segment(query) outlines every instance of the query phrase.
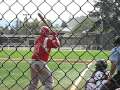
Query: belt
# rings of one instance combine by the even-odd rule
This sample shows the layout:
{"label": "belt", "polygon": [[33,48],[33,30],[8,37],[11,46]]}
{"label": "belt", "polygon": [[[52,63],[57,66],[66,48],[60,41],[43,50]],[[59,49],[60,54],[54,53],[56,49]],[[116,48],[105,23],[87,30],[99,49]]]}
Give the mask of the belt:
{"label": "belt", "polygon": [[33,61],[38,61],[43,63],[47,63],[46,62],[40,59],[36,59]]}
{"label": "belt", "polygon": [[36,59],[33,61],[42,61],[37,59]]}

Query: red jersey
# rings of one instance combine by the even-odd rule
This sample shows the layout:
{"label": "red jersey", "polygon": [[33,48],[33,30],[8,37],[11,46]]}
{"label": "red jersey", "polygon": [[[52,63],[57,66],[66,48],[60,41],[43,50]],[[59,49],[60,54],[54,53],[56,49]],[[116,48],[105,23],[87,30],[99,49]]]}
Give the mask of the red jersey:
{"label": "red jersey", "polygon": [[57,37],[55,39],[51,40],[46,37],[40,36],[39,36],[35,42],[35,43],[34,47],[35,51],[32,56],[32,59],[35,60],[42,60],[46,62],[48,61],[49,56],[51,49],[52,48],[56,48],[60,46],[60,43]]}

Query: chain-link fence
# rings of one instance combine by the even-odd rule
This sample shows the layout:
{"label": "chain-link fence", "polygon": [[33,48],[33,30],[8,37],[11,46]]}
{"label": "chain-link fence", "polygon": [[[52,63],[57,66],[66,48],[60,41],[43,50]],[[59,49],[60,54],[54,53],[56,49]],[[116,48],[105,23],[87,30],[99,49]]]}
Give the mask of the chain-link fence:
{"label": "chain-link fence", "polygon": [[[59,37],[61,45],[58,49],[52,49],[50,55],[49,60],[46,64],[50,68],[54,82],[53,89],[56,90],[85,90],[85,86],[86,82],[94,71],[95,69],[94,67],[96,60],[104,59],[104,60],[108,61],[110,53],[110,49],[114,46],[112,43],[114,39],[114,36],[119,35],[119,20],[114,17],[119,17],[119,13],[115,11],[120,9],[114,8],[117,4],[119,7],[119,1],[115,0],[100,0],[96,1],[92,0],[0,0],[0,33],[1,31],[0,38],[0,90],[27,90],[31,82],[32,84],[31,75],[31,69],[30,71],[31,66],[32,56],[34,47],[34,43],[37,37],[39,37],[39,31],[41,26],[47,25],[37,16],[39,12],[44,18],[44,19],[53,31],[59,32]],[[37,86],[37,90],[44,90],[45,81],[41,82],[43,83],[39,82]],[[45,73],[42,78],[44,80]],[[49,79],[48,77],[46,81]],[[30,89],[33,90],[35,89]],[[50,89],[45,89],[48,90]]]}

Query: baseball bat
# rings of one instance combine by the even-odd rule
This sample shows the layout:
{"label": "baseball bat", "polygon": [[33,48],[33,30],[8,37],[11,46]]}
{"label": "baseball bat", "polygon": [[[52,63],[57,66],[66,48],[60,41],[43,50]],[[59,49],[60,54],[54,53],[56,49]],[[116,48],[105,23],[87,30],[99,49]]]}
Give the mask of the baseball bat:
{"label": "baseball bat", "polygon": [[[39,12],[38,14],[39,18],[43,21],[45,25],[49,27],[49,28],[53,33],[53,31],[49,25],[44,18]],[[60,33],[57,33],[57,37],[59,34]]]}
{"label": "baseball bat", "polygon": [[50,27],[47,23],[43,16],[39,13],[38,14],[39,18],[43,21],[45,25],[49,27],[51,31],[52,31]]}

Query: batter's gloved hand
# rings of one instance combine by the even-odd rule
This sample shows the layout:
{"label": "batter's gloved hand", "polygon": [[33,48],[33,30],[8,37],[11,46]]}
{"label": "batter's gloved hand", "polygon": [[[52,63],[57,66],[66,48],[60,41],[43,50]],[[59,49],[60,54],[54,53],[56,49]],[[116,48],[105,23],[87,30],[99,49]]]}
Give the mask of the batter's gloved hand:
{"label": "batter's gloved hand", "polygon": [[55,36],[53,37],[58,37],[59,33],[57,32],[52,31],[50,34],[51,35]]}

